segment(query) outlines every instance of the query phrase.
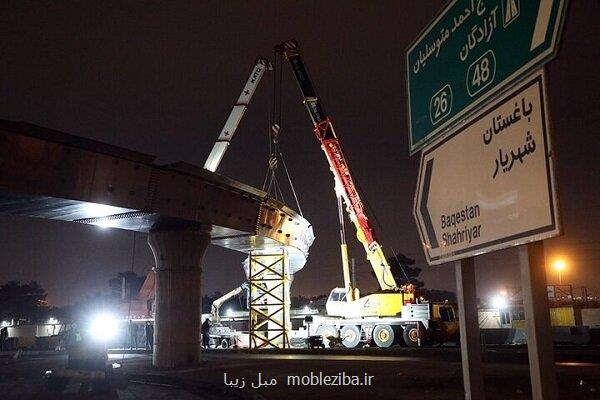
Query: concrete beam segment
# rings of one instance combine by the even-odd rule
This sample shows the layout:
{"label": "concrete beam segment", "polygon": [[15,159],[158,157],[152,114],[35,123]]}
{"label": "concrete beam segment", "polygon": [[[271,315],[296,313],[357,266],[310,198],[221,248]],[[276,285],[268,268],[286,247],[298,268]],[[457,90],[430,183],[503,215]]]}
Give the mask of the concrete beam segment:
{"label": "concrete beam segment", "polygon": [[157,367],[170,368],[197,363],[200,355],[201,274],[202,270],[201,264],[204,253],[211,240],[209,229],[201,226],[193,227],[178,227],[170,226],[148,232],[148,242],[154,255],[156,264],[156,300],[153,365]]}
{"label": "concrete beam segment", "polygon": [[156,227],[156,222],[167,220],[207,224],[212,226],[211,235],[213,244],[246,253],[257,250],[278,251],[285,248],[290,258],[290,273],[294,273],[304,265],[309,248],[314,238],[310,223],[285,205],[269,197],[265,192],[223,176],[186,163],[154,165],[154,157],[80,137],[25,123],[0,120],[0,213],[69,221],[146,232]]}

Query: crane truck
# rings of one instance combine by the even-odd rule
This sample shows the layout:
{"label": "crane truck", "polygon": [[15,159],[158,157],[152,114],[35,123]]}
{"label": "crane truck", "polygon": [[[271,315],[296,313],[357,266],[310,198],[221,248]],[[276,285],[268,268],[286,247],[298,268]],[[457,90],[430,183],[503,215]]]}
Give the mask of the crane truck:
{"label": "crane truck", "polygon": [[249,287],[248,282],[243,282],[242,284],[224,295],[214,300],[211,306],[210,320],[211,324],[209,330],[210,344],[215,347],[227,348],[237,345],[237,336],[239,333],[226,326],[221,323],[220,310],[221,306],[228,300],[246,291],[246,298],[248,301],[249,295],[248,291]]}
{"label": "crane truck", "polygon": [[[331,118],[326,114],[308,73],[297,42],[293,39],[274,47],[276,52],[289,62],[302,95],[303,102],[311,118],[316,136],[320,143],[334,177],[340,224],[341,253],[344,287],[332,289],[326,304],[327,316],[312,316],[308,334],[321,335],[327,344],[334,338],[340,338],[345,347],[355,347],[360,344],[372,343],[380,347],[389,347],[396,343],[415,347],[428,340],[435,339],[439,340],[458,331],[452,306],[415,302],[414,287],[410,283],[398,286],[391,272],[390,267],[381,246],[376,238],[351,174],[350,168],[334,129]],[[348,263],[348,252],[345,237],[343,203],[350,220],[356,229],[356,237],[363,247],[367,258],[379,284],[380,292],[362,296],[352,280]]]}

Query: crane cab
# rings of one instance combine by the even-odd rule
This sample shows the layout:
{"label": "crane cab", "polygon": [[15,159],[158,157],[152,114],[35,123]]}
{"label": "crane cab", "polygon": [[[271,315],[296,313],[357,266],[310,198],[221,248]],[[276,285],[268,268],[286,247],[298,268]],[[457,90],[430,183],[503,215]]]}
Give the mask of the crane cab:
{"label": "crane cab", "polygon": [[404,294],[400,292],[375,293],[364,296],[352,301],[347,301],[345,288],[337,288],[332,290],[326,304],[326,309],[329,316],[348,318],[377,317],[388,317],[400,315],[404,301]]}
{"label": "crane cab", "polygon": [[331,291],[326,303],[326,311],[329,316],[344,316],[344,313],[347,309],[347,303],[346,292],[345,288],[341,288],[337,287]]}

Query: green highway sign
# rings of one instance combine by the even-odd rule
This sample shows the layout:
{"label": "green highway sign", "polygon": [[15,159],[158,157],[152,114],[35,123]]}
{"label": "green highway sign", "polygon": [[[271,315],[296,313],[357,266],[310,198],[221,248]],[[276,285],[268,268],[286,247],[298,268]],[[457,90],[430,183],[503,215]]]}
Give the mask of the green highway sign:
{"label": "green highway sign", "polygon": [[559,36],[564,18],[567,0],[454,0],[442,11],[409,48],[406,55],[407,83],[409,98],[409,141],[411,155],[421,149],[427,142],[447,132],[450,128],[473,112],[487,99],[556,55]]}

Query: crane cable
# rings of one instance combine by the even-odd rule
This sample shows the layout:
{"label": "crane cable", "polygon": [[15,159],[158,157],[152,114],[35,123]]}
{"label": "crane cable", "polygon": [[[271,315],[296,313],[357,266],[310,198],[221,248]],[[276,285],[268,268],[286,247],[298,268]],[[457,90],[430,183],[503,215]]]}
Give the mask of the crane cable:
{"label": "crane cable", "polygon": [[[133,237],[131,263],[130,271],[133,275],[135,266],[136,246],[136,236],[137,232],[141,229],[142,225],[142,221],[140,221],[137,230],[133,230]],[[129,285],[128,314],[128,319],[131,319],[132,299],[132,286],[131,281]],[[121,361],[123,361],[125,356],[125,352],[123,352]],[[128,328],[129,330],[129,325]]]}
{"label": "crane cable", "polygon": [[286,164],[282,153],[280,153],[280,156],[282,163],[285,172],[293,195],[299,212],[302,217],[304,215],[303,214],[294,186]]}
{"label": "crane cable", "polygon": [[277,101],[280,96],[280,91],[278,97],[278,90],[281,86],[281,68],[278,68],[278,59],[275,57],[273,68],[274,72],[272,109],[269,118],[268,139],[269,149],[269,153],[267,170],[263,184],[263,191],[266,191],[269,195],[273,195],[276,199],[281,200],[285,203],[285,200],[276,176],[276,172],[278,165],[278,148],[281,117],[281,108]]}
{"label": "crane cable", "polygon": [[[136,232],[134,229],[133,234],[132,254],[131,261],[131,265],[130,272],[134,272],[135,259],[136,245]],[[132,298],[132,286],[130,281],[129,284],[129,292],[127,320],[131,320]],[[132,327],[129,325],[127,325],[127,332],[125,332],[130,334],[128,336],[126,333],[126,338],[132,334],[128,331]],[[125,351],[123,351],[121,361],[123,362],[125,355]],[[122,278],[125,279],[125,289],[127,289],[127,279],[124,277]],[[126,342],[123,346],[125,347]],[[130,340],[131,345],[131,337]]]}
{"label": "crane cable", "polygon": [[281,161],[288,183],[296,204],[299,213],[302,217],[303,214],[297,194],[290,173],[279,146],[279,142],[281,133],[282,119],[282,55],[275,51],[274,62],[274,72],[273,95],[272,113],[270,117],[269,136],[269,153],[268,166],[263,185],[263,191],[266,191],[269,195],[273,194],[275,198],[285,203],[285,198],[281,187],[275,175]]}

